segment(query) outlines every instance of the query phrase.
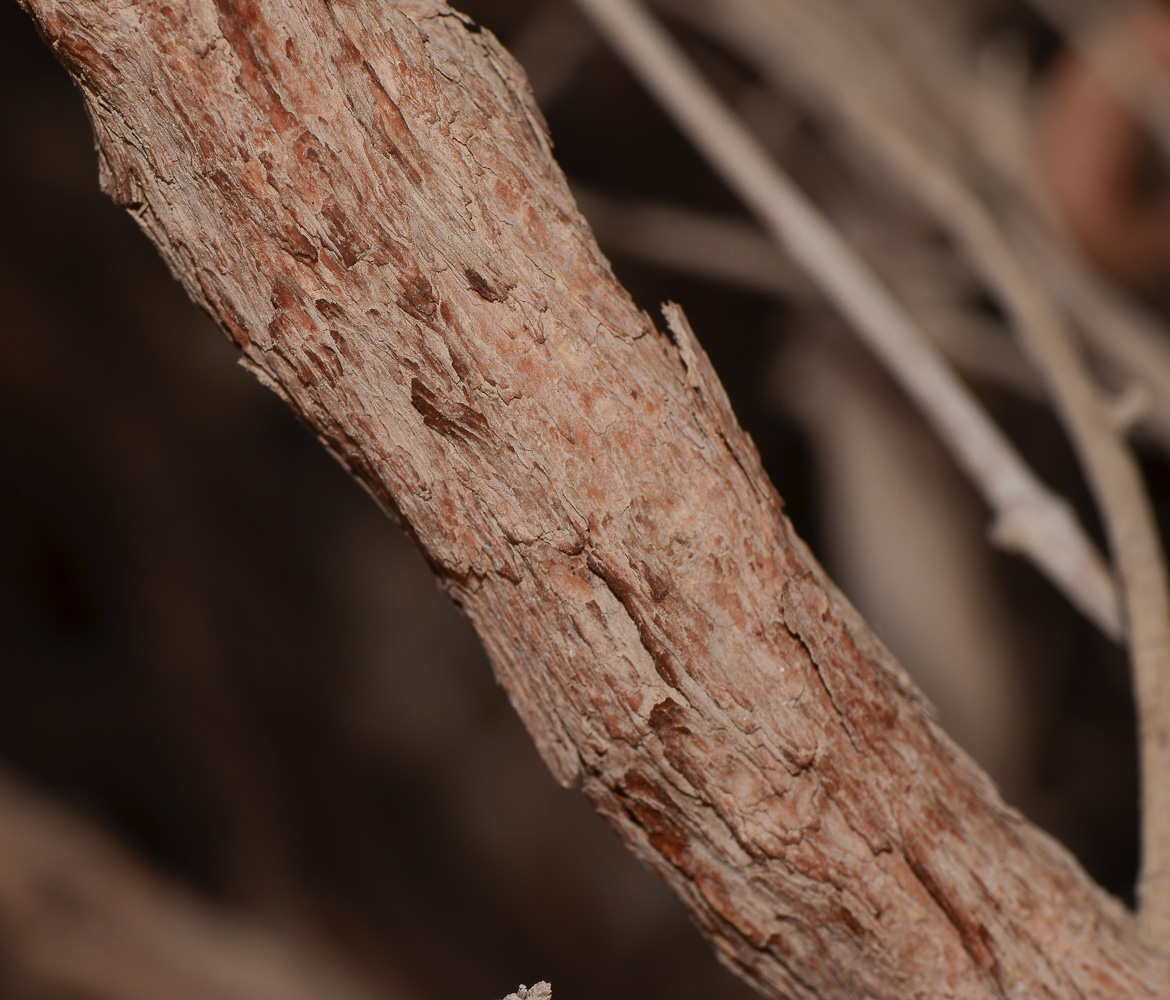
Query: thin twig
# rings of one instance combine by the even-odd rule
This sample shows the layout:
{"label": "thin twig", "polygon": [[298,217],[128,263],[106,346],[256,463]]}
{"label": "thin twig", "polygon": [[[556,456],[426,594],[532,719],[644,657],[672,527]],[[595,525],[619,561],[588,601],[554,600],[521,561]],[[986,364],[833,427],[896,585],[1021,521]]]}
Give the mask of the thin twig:
{"label": "thin twig", "polygon": [[[1135,429],[1170,455],[1170,329],[1081,260],[1074,249],[1054,235],[1032,215],[1032,181],[1023,165],[1027,115],[1021,92],[1013,102],[1008,95],[986,95],[984,104],[994,104],[981,115],[974,99],[980,89],[962,54],[970,46],[951,36],[921,0],[852,2],[849,9],[874,16],[867,28],[893,48],[902,65],[912,68],[917,77],[916,95],[943,109],[942,113],[967,131],[966,156],[961,166],[967,174],[981,175],[988,170],[1002,184],[1016,192],[1010,236],[1019,254],[1033,265],[1033,277],[1043,283],[1098,357],[1114,369],[1122,382],[1149,388],[1149,404]],[[993,141],[982,124],[987,117],[994,118],[999,138]],[[1109,4],[1089,4],[1102,17]],[[908,36],[914,36],[914,47],[908,47]],[[900,117],[901,108],[888,113]]]}
{"label": "thin twig", "polygon": [[1092,351],[1123,374],[1124,378],[1149,389],[1150,403],[1137,428],[1170,455],[1170,331],[1161,320],[1118,290],[1089,266],[1076,258],[1076,253],[1038,226],[1021,223],[1015,228],[1014,237],[1052,293],[1078,325]]}
{"label": "thin twig", "polygon": [[1117,595],[1105,564],[1066,503],[1042,485],[899,304],[852,249],[771,160],[690,63],[668,34],[634,0],[577,0],[588,15],[681,128],[786,249],[843,312],[924,413],[996,514],[992,534],[997,544],[1028,555],[1102,631],[1116,638],[1122,633]]}
{"label": "thin twig", "polygon": [[[978,37],[978,10],[971,4],[948,5],[944,10],[933,0],[850,0],[850,22],[871,40],[873,48],[905,69],[912,69],[916,82],[930,81],[916,88],[915,97],[927,104],[938,118],[956,131],[965,160],[978,159],[1006,178],[1018,183],[1026,172],[1026,119],[1017,112],[1015,101],[1027,92],[1029,70],[1023,50],[1008,55],[1004,38],[992,43]],[[988,79],[988,56],[1000,63],[993,82]],[[850,66],[854,76],[868,77],[871,68]],[[898,108],[900,119],[905,108]]]}
{"label": "thin twig", "polygon": [[[822,37],[844,12],[826,0],[813,6],[798,0],[727,0],[719,5],[718,24],[733,31],[742,47],[751,50],[765,68],[775,66],[778,54],[801,63],[799,72],[816,86],[818,100],[831,106],[836,114],[951,233],[1009,313],[1022,346],[1041,373],[1077,451],[1101,512],[1123,587],[1141,725],[1143,798],[1143,871],[1139,890],[1143,931],[1147,942],[1163,948],[1170,939],[1170,589],[1162,547],[1151,505],[1136,460],[1121,439],[1107,406],[1076,352],[1062,317],[1019,259],[990,212],[948,165],[947,154],[917,141],[918,131],[904,126],[881,102],[891,89],[873,86],[850,68],[866,61],[885,71],[883,82],[899,76],[872,51],[858,52],[855,60],[827,64],[806,38],[791,32],[795,19],[823,19],[810,33]],[[930,123],[924,108],[904,105],[915,121]]]}
{"label": "thin twig", "polygon": [[[793,269],[791,259],[777,248],[775,241],[749,222],[728,213],[704,211],[680,205],[609,195],[574,181],[573,195],[606,254],[786,301],[806,302],[814,292],[806,277]],[[914,296],[907,286],[887,273],[886,278],[948,361],[965,375],[1031,399],[1045,398],[1043,390],[1018,348],[999,325],[957,302]],[[943,279],[933,268],[928,280],[936,291]]]}
{"label": "thin twig", "polygon": [[728,213],[718,213],[640,199],[616,198],[574,182],[572,188],[575,199],[605,251],[628,256],[641,262],[754,292],[789,299],[807,299],[813,290],[802,273],[797,271],[771,238],[752,225]]}
{"label": "thin twig", "polygon": [[0,767],[0,923],[4,928],[4,983],[15,973],[32,996],[117,997],[126,1000],[202,1000],[209,997],[257,1000],[372,1000],[387,993],[322,949],[304,930],[266,925],[198,898],[191,890],[147,866],[105,831],[26,786]]}

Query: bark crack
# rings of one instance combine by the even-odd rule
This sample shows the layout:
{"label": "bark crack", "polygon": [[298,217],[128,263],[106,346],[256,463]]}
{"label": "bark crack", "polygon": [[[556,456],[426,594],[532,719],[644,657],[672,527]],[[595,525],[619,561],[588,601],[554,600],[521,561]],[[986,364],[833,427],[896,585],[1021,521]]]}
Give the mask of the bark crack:
{"label": "bark crack", "polygon": [[910,851],[903,851],[902,855],[915,878],[942,913],[954,931],[977,973],[989,988],[993,983],[996,996],[1005,1000],[1009,997],[995,953],[994,944],[985,926],[981,923],[973,923],[954,903],[933,873]]}
{"label": "bark crack", "polygon": [[654,634],[644,614],[639,610],[633,586],[603,564],[592,551],[585,558],[588,570],[601,580],[624,609],[636,628],[641,644],[650,657],[659,676],[671,688],[681,692],[681,671],[675,655],[664,642]]}
{"label": "bark crack", "polygon": [[[852,725],[845,711],[839,703],[832,686],[826,677],[817,651],[803,633],[799,623],[795,621],[787,600],[787,588],[782,595],[783,624],[789,635],[800,644],[807,654],[811,667],[824,690],[835,713],[838,722],[858,756],[865,756],[865,751],[857,738]],[[806,578],[812,579],[811,574],[805,574]]]}

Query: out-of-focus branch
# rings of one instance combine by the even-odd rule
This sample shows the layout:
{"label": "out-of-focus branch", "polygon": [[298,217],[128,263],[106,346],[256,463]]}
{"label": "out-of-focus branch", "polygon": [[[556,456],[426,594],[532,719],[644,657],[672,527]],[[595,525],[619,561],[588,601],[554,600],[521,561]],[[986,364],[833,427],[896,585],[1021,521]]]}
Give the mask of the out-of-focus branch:
{"label": "out-of-focus branch", "polygon": [[150,869],[88,820],[38,795],[10,775],[0,772],[0,920],[4,960],[17,984],[39,995],[115,998],[133,1000],[386,1000],[385,993],[364,981],[311,944],[200,900],[192,891]]}
{"label": "out-of-focus branch", "polygon": [[[1148,405],[1137,427],[1170,454],[1170,333],[1162,323],[1079,259],[1074,250],[1043,227],[1028,206],[1033,186],[1025,164],[1024,140],[1028,126],[1022,93],[996,95],[990,115],[996,127],[995,137],[987,133],[976,96],[981,89],[965,55],[973,41],[949,35],[927,0],[901,0],[893,5],[882,0],[852,1],[849,10],[872,18],[869,29],[886,43],[903,67],[916,73],[913,96],[941,106],[949,121],[966,133],[961,166],[966,174],[981,176],[987,172],[1015,194],[1015,204],[1009,207],[1011,236],[1020,256],[1034,266],[1034,273],[1075,323],[1096,356],[1113,368],[1121,381],[1149,387]],[[1079,15],[1104,16],[1116,4],[1076,4],[1091,9]],[[905,90],[887,113],[904,121]],[[770,63],[772,80],[780,84],[775,61]],[[906,46],[909,37],[916,39],[913,49]],[[687,6],[697,14],[702,12],[697,6]]]}
{"label": "out-of-focus branch", "polygon": [[[799,0],[726,0],[693,8],[712,29],[729,38],[775,76],[778,65],[789,64],[840,122],[845,123],[952,235],[1008,311],[1022,346],[1048,385],[1060,417],[1068,429],[1098,503],[1122,581],[1141,724],[1143,796],[1143,870],[1140,892],[1146,939],[1163,948],[1170,939],[1170,585],[1153,512],[1136,460],[1125,446],[1103,400],[1076,353],[1062,317],[1018,257],[989,210],[949,165],[949,149],[928,146],[919,136],[942,131],[932,127],[927,110],[917,106],[899,82],[899,72],[862,40],[836,28],[846,21],[844,9],[828,0],[811,6]],[[883,85],[876,85],[857,68],[872,67]],[[903,114],[917,125],[904,124]]]}
{"label": "out-of-focus branch", "polygon": [[730,215],[645,200],[613,197],[574,182],[573,195],[606,253],[629,256],[645,264],[692,275],[748,291],[790,299],[808,299],[812,287],[766,234],[740,219]]}
{"label": "out-of-focus branch", "polygon": [[640,7],[626,0],[577,0],[608,39],[715,168],[761,219],[764,225],[842,311],[931,422],[951,452],[996,514],[991,537],[1005,548],[1026,554],[1104,631],[1116,640],[1122,633],[1117,595],[1105,564],[1067,505],[1044,487],[900,305],[845,240],[787,178],[698,73],[663,29]]}
{"label": "out-of-focus branch", "polygon": [[[573,194],[607,254],[751,292],[804,303],[815,293],[807,278],[792,267],[791,259],[754,225],[731,214],[705,211],[677,205],[608,195],[574,181]],[[1015,344],[1004,334],[999,325],[954,302],[914,301],[909,291],[887,277],[919,321],[919,326],[957,369],[968,376],[1032,399],[1042,398],[1043,390]]]}
{"label": "out-of-focus branch", "polygon": [[1148,404],[1135,428],[1170,455],[1170,331],[1161,320],[1114,287],[1040,226],[1022,222],[1015,227],[1014,239],[1082,332],[1092,353],[1114,368],[1132,384],[1148,388]]}
{"label": "out-of-focus branch", "polygon": [[[989,40],[979,37],[979,7],[966,4],[940,6],[932,0],[849,0],[850,46],[856,56],[856,34],[864,34],[870,41],[868,48],[886,68],[876,70],[888,79],[892,62],[900,69],[882,96],[883,103],[896,102],[902,123],[912,123],[918,140],[933,143],[932,133],[944,128],[950,140],[949,149],[966,160],[977,159],[991,166],[999,175],[1021,184],[1027,172],[1026,125],[1019,101],[1027,92],[1029,70],[1022,44],[1013,52],[1009,41],[1001,37],[996,48],[988,50]],[[918,83],[913,95],[928,107],[932,124],[923,129],[918,112],[909,112],[902,99],[904,85]],[[869,58],[862,66],[848,68],[850,72],[869,79],[876,69]]]}

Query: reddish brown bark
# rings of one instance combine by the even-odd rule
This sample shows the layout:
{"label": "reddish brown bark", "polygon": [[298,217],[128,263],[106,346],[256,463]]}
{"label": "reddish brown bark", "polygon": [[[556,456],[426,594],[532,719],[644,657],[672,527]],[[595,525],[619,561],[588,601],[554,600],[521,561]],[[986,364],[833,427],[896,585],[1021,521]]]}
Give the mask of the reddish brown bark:
{"label": "reddish brown bark", "polygon": [[1129,915],[1091,883],[1062,847],[1003,805],[988,781],[934,724],[929,707],[797,540],[702,351],[680,319],[663,335],[616,282],[570,198],[522,74],[490,34],[440,3],[190,0],[135,5],[111,0],[20,0],[81,87],[97,133],[104,188],[138,218],[190,294],[215,316],[259,378],[274,389],[417,540],[446,589],[476,625],[504,686],[558,780],[581,786],[629,845],[678,892],[724,959],[771,997],[1163,997],[1170,991],[1170,964],[1137,945]]}

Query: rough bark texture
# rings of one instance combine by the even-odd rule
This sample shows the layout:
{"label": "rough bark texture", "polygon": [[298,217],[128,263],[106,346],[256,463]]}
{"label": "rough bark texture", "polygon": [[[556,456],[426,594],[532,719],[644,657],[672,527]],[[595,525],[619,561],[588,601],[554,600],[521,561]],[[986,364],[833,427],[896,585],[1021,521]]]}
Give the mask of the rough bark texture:
{"label": "rough bark texture", "polygon": [[1151,998],[1170,995],[1170,964],[1138,946],[1129,915],[1097,889],[1061,847],[1005,806],[982,774],[941,732],[914,687],[826,578],[796,536],[704,355],[681,319],[664,335],[617,284],[571,199],[521,72],[489,33],[440,3],[220,0],[20,0],[81,88],[98,136],[103,187],[135,215],[192,296],[216,317],[259,379],[271,386],[416,539],[449,593],[476,625],[508,693],[558,780],[581,786],[634,850],[678,892],[726,961],[771,997],[1048,997]]}

